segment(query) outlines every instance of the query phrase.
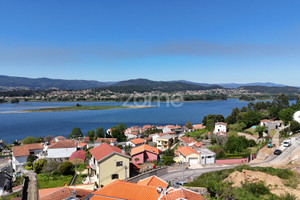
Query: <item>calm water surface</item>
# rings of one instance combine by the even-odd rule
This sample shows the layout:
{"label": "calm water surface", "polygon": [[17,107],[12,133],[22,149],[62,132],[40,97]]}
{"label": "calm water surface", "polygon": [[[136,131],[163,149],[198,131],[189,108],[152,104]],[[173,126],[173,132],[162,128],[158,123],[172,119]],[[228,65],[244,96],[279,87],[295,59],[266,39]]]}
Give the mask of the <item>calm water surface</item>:
{"label": "calm water surface", "polygon": [[[67,136],[74,127],[80,127],[85,135],[88,130],[92,130],[100,126],[107,129],[119,123],[124,123],[129,127],[135,125],[143,126],[147,124],[154,125],[160,125],[173,124],[184,125],[187,121],[191,121],[193,123],[201,123],[203,117],[209,114],[221,114],[225,117],[229,115],[233,108],[247,106],[248,102],[235,99],[231,99],[223,101],[212,101],[190,102],[184,102],[181,106],[175,107],[166,103],[160,103],[160,106],[156,103],[151,103],[158,107],[139,109],[122,109],[106,110],[84,111],[47,112],[23,113],[8,113],[12,111],[20,111],[30,109],[34,109],[42,107],[65,106],[74,106],[77,102],[21,102],[18,104],[0,104],[0,138],[7,142],[11,142],[16,139],[19,140],[24,138],[27,136],[33,136],[60,135]],[[82,105],[123,105],[119,102],[78,102]]]}

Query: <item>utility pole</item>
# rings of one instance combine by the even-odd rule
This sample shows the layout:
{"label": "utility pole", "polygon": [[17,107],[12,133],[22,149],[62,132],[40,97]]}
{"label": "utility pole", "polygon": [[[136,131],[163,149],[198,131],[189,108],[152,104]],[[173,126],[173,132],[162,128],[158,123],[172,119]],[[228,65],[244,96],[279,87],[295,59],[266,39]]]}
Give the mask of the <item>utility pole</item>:
{"label": "utility pole", "polygon": [[185,181],[184,174],[184,162],[182,162],[182,181]]}
{"label": "utility pole", "polygon": [[125,181],[127,181],[127,171],[128,167],[129,166],[125,165]]}

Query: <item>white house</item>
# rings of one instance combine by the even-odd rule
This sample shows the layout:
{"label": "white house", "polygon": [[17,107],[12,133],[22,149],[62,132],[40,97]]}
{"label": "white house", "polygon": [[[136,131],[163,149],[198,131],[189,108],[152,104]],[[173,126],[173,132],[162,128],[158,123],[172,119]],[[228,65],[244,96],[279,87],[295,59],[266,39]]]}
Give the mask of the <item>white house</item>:
{"label": "white house", "polygon": [[155,134],[150,134],[150,137],[152,137],[152,142],[155,142],[156,144],[157,140],[156,139],[160,137],[160,134],[158,133],[153,133]]}
{"label": "white house", "polygon": [[16,171],[18,170],[20,166],[25,166],[27,162],[27,158],[30,154],[31,155],[38,157],[43,152],[44,146],[43,144],[39,143],[34,143],[32,144],[27,144],[13,147],[12,160],[12,165],[14,170]]}
{"label": "white house", "polygon": [[50,145],[46,146],[45,145],[44,151],[47,158],[67,158],[71,156],[75,151],[77,151],[76,141],[72,140],[63,140],[55,143],[51,143]]}
{"label": "white house", "polygon": [[215,163],[216,153],[206,148],[201,148],[197,151],[200,153],[201,159],[201,164],[211,164]]}
{"label": "white house", "polygon": [[214,133],[223,132],[225,132],[226,134],[227,130],[227,123],[222,122],[219,122],[215,123],[215,126]]}
{"label": "white house", "polygon": [[136,147],[142,145],[146,143],[146,141],[140,138],[135,138],[137,139],[133,139],[131,140],[126,142],[126,146]]}
{"label": "white house", "polygon": [[138,132],[126,132],[128,133],[124,133],[128,140],[137,138],[139,134]]}

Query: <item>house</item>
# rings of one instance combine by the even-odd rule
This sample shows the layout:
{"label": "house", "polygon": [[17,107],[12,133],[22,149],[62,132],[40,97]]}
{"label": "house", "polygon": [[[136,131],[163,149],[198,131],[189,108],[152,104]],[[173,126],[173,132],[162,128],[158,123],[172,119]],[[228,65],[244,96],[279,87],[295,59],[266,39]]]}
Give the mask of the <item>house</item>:
{"label": "house", "polygon": [[11,193],[12,191],[12,176],[5,172],[0,172],[0,196],[4,195],[5,194]]}
{"label": "house", "polygon": [[92,157],[89,163],[90,168],[89,170],[89,174],[93,183],[97,183],[99,187],[104,186],[112,182],[117,179],[124,180],[129,177],[129,170],[130,162],[131,158],[123,152],[120,148],[110,145],[106,143],[102,143],[102,144],[90,150]]}
{"label": "house", "polygon": [[125,133],[125,137],[126,136],[128,140],[137,138],[139,135],[139,133],[137,132],[128,132],[130,133]]}
{"label": "house", "polygon": [[201,148],[199,149],[195,149],[196,151],[200,153],[201,159],[201,164],[211,164],[215,163],[216,155],[216,153],[206,148]]}
{"label": "house", "polygon": [[128,146],[135,147],[142,145],[146,143],[145,140],[144,140],[141,138],[137,138],[135,139],[131,139],[131,140],[126,142],[127,147]]}
{"label": "house", "polygon": [[171,188],[167,189],[168,183],[159,178],[154,176],[141,180],[136,183],[129,182],[117,180],[106,186],[94,192],[90,200],[110,200],[108,199],[114,200],[121,199],[126,200],[124,199],[131,200],[203,200],[203,197],[199,194],[190,190],[182,188],[176,189]]}
{"label": "house", "polygon": [[99,189],[92,194],[95,195],[91,197],[90,200],[99,200],[110,199],[115,200],[119,199],[142,200],[157,200],[164,195],[163,191],[167,189],[168,183],[155,176],[154,177],[150,177],[146,179],[142,180],[137,183],[128,182],[120,180],[117,180]]}
{"label": "house", "polygon": [[87,143],[83,142],[80,141],[79,143],[78,141],[77,148],[82,150],[87,149]]}
{"label": "house", "polygon": [[178,155],[178,156],[176,160],[181,162],[188,163],[190,165],[195,164],[199,164],[200,162],[200,153],[199,153],[195,150],[190,147],[186,146],[182,146],[184,147],[180,147],[177,149]]}
{"label": "house", "polygon": [[268,123],[272,121],[268,119],[262,119],[264,120],[260,120],[260,126],[266,126],[267,122]]}
{"label": "house", "polygon": [[32,155],[36,157],[39,157],[40,154],[43,153],[44,145],[40,143],[35,143],[31,144],[27,144],[13,147],[12,160],[12,165],[14,170],[16,171],[20,168],[18,167],[24,166],[27,162],[27,157],[30,155]]}
{"label": "house", "polygon": [[194,145],[194,144],[198,142],[193,138],[191,137],[180,137],[179,139],[184,146],[190,146],[190,147]]}
{"label": "house", "polygon": [[83,200],[87,198],[93,191],[93,190],[82,189],[77,187],[76,188],[76,194],[74,194],[74,187],[63,186],[65,187],[60,187],[43,189],[39,189],[39,200],[63,200],[61,199],[70,200]]}
{"label": "house", "polygon": [[63,136],[58,136],[54,138],[54,141],[57,142],[62,140],[66,140],[67,139]]}
{"label": "house", "polygon": [[139,146],[131,149],[132,162],[138,164],[140,164],[148,162],[153,162],[153,160],[159,161],[159,155],[160,151],[156,148],[148,145],[146,144]]}
{"label": "house", "polygon": [[156,139],[157,141],[157,148],[162,151],[164,151],[172,147],[172,145],[174,145],[178,140],[178,136],[176,135],[170,134],[166,134],[168,135],[164,135]]}
{"label": "house", "polygon": [[98,138],[97,137],[96,142],[103,143],[105,142],[111,144],[109,145],[117,146],[118,145],[117,138]]}
{"label": "house", "polygon": [[70,162],[74,164],[81,164],[85,162],[86,156],[86,152],[82,150],[79,150],[73,153],[72,154],[69,159]]}
{"label": "house", "polygon": [[202,144],[204,143],[201,141],[196,143],[191,147],[195,149],[196,148],[203,148],[201,147],[206,144]]}
{"label": "house", "polygon": [[155,143],[157,142],[156,139],[162,136],[162,135],[158,133],[153,133],[155,134],[151,134],[148,136],[152,137],[152,142],[156,142]]}
{"label": "house", "polygon": [[76,151],[77,151],[76,141],[74,140],[63,140],[56,142],[49,145],[45,145],[44,151],[44,155],[48,158],[68,158]]}
{"label": "house", "polygon": [[181,188],[177,189],[170,189],[165,195],[160,198],[160,200],[204,200],[204,198],[199,194],[191,190],[184,188]]}
{"label": "house", "polygon": [[222,122],[219,122],[215,123],[215,126],[214,133],[223,132],[227,132],[227,123]]}
{"label": "house", "polygon": [[202,124],[194,124],[193,127],[194,130],[199,130],[204,129],[207,127]]}

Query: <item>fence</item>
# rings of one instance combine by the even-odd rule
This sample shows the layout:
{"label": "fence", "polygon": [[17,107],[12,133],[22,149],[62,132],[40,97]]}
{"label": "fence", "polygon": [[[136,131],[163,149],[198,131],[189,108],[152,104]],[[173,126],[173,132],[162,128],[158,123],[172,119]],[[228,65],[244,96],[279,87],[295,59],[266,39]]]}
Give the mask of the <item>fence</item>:
{"label": "fence", "polygon": [[216,164],[235,164],[248,163],[249,161],[249,159],[247,158],[238,158],[236,159],[220,159],[216,160]]}

